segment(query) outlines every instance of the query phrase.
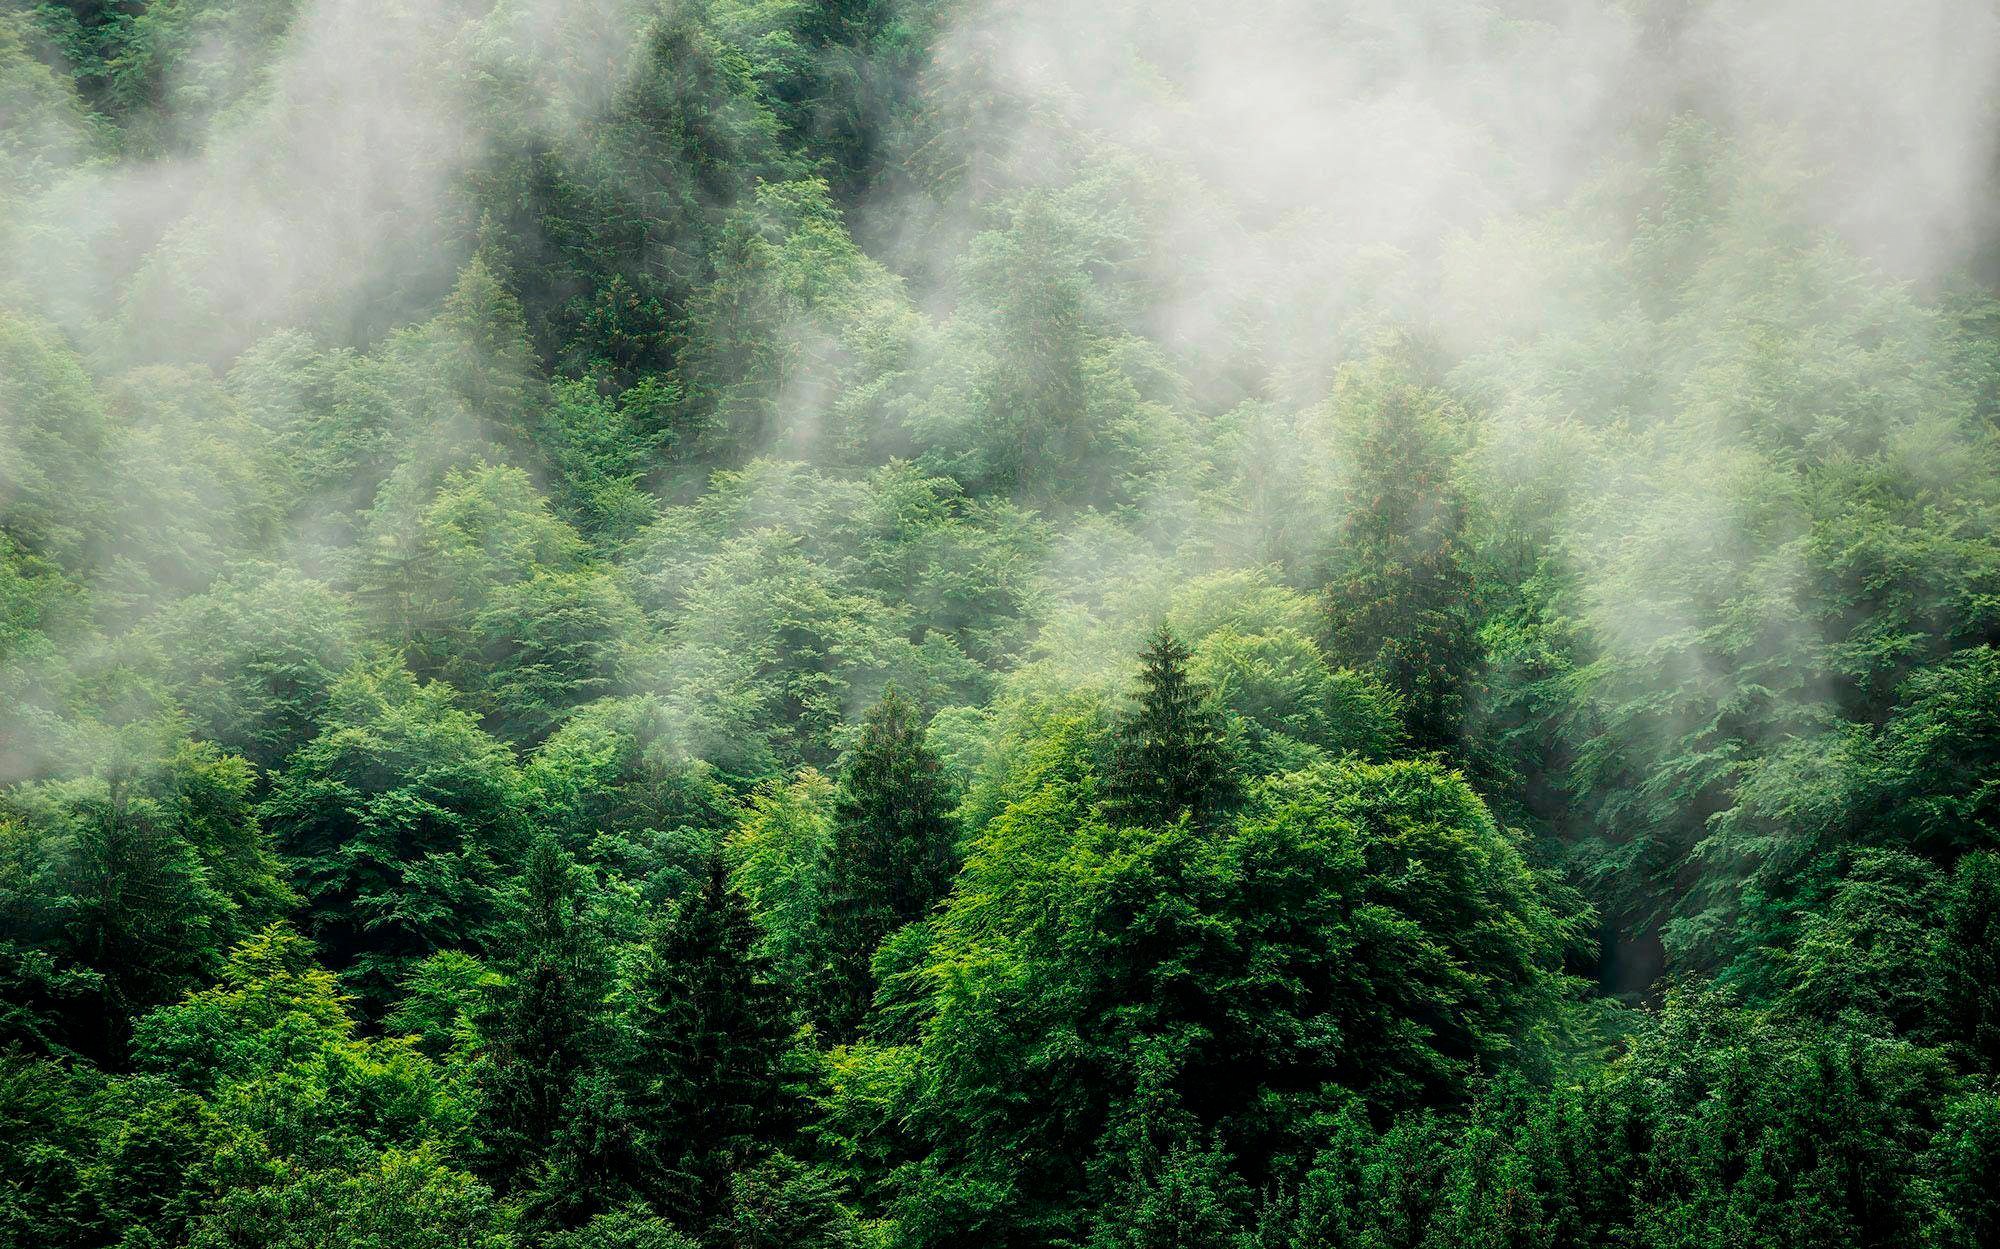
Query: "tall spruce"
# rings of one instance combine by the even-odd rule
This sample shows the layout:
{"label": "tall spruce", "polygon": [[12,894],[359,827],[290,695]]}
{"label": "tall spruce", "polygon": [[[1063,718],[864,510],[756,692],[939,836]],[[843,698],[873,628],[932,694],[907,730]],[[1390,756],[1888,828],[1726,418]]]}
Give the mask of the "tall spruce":
{"label": "tall spruce", "polygon": [[1454,480],[1453,431],[1469,419],[1443,392],[1412,383],[1396,368],[1348,371],[1336,391],[1340,444],[1348,465],[1345,508],[1325,596],[1328,654],[1342,665],[1373,673],[1400,695],[1413,744],[1422,749],[1453,750],[1463,744],[1468,695],[1481,657],[1465,498]]}
{"label": "tall spruce", "polygon": [[837,1037],[856,1033],[872,998],[871,958],[883,939],[898,928],[922,917],[945,893],[958,864],[957,836],[940,761],[926,743],[917,705],[891,687],[869,712],[836,794],[834,835],[823,894],[822,931],[825,953],[819,1008],[820,1021]]}
{"label": "tall spruce", "polygon": [[1115,821],[1135,825],[1169,825],[1184,816],[1201,825],[1235,804],[1239,790],[1229,757],[1222,718],[1207,689],[1189,674],[1190,650],[1167,625],[1161,624],[1140,654],[1139,684],[1133,706],[1118,728],[1107,812]]}
{"label": "tall spruce", "polygon": [[488,1165],[503,1188],[542,1189],[532,1200],[538,1211],[553,1215],[573,1199],[548,1181],[568,1171],[560,1165],[579,1115],[583,1081],[603,1053],[610,954],[592,931],[573,862],[550,837],[542,836],[531,849],[512,931],[513,966],[484,1027],[490,1039],[485,1134]]}
{"label": "tall spruce", "polygon": [[682,901],[672,918],[657,928],[635,977],[628,1032],[633,1047],[626,1060],[626,1099],[641,1191],[680,1227],[709,1234],[729,1213],[732,1178],[787,1141],[795,1111],[783,1073],[792,1031],[788,1001],[755,948],[759,934],[744,897],[729,885],[720,856],[712,859],[706,882]]}

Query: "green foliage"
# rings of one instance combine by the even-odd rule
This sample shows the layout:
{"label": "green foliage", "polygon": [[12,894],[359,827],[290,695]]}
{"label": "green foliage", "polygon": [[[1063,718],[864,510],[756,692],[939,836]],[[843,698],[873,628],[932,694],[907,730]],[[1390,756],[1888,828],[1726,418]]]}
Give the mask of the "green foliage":
{"label": "green foliage", "polygon": [[1127,365],[1131,345],[1104,326],[1089,266],[1112,260],[1098,251],[1097,223],[1089,220],[1083,205],[1035,194],[1011,206],[1005,228],[983,231],[972,239],[962,263],[962,282],[975,302],[964,332],[969,339],[972,400],[958,428],[924,429],[946,454],[963,447],[950,463],[954,475],[988,489],[1006,489],[1019,499],[1060,507],[1064,501],[1116,492],[1122,484],[1112,475],[1121,458],[1147,459],[1142,422],[1133,418],[1146,400]]}
{"label": "green foliage", "polygon": [[507,927],[506,958],[510,970],[481,1029],[488,1043],[480,1109],[486,1119],[482,1139],[490,1169],[527,1194],[527,1206],[541,1218],[588,1204],[588,1195],[575,1190],[582,1179],[569,1159],[591,1127],[585,1107],[585,1082],[610,1045],[606,1005],[612,981],[607,948],[593,928],[594,918],[583,905],[576,867],[551,838],[543,837],[528,851],[518,906]]}
{"label": "green foliage", "polygon": [[[717,493],[704,504],[671,513],[641,539],[634,561],[643,580],[634,589],[643,606],[672,620],[656,676],[691,748],[737,775],[763,775],[791,761],[829,768],[837,757],[847,713],[891,682],[932,704],[973,695],[988,679],[972,654],[990,655],[1028,593],[1026,561],[1034,539],[1017,513],[969,514],[953,486],[891,466],[865,487],[792,468],[759,465],[742,476],[719,476]],[[812,520],[832,519],[861,550],[858,556],[842,549],[842,533],[815,530]],[[988,604],[1004,616],[999,625],[983,624]]]}
{"label": "green foliage", "polygon": [[106,59],[104,106],[124,116],[127,147],[165,149],[184,141],[190,128],[210,123],[258,86],[258,72],[289,29],[298,9],[295,0],[255,0],[247,4],[218,3],[214,0],[171,0],[145,6],[129,22],[116,25],[116,52]]}
{"label": "green foliage", "polygon": [[[0,23],[0,101],[4,101],[0,124],[0,203],[37,189],[88,150],[94,138],[88,116],[73,93],[32,53],[33,27],[11,11]],[[11,224],[0,227],[0,235],[10,231]]]}
{"label": "green foliage", "polygon": [[[1928,1053],[1848,1034],[1787,1028],[1713,998],[1681,996],[1621,1063],[1579,1088],[1536,1089],[1517,1081],[1492,1081],[1463,1118],[1402,1123],[1380,1134],[1351,1122],[1319,1157],[1296,1193],[1267,1206],[1258,1243],[1310,1244],[1315,1236],[1351,1236],[1365,1243],[1421,1245],[1685,1245],[1736,1235],[1753,1244],[1894,1244],[1919,1236],[1926,1225],[1947,1227],[1981,1202],[1937,1201],[1927,1144],[1931,1130],[1901,1117],[1918,1105],[1938,1105],[1942,1072]],[[1698,1035],[1703,1050],[1682,1048]]]}
{"label": "green foliage", "polygon": [[329,705],[334,684],[354,659],[358,641],[351,603],[330,587],[283,569],[263,577],[252,573],[220,582],[203,594],[182,598],[151,618],[143,629],[148,641],[163,656],[161,677],[200,735],[242,755],[263,769],[274,768],[311,733]]}
{"label": "green foliage", "polygon": [[7,534],[27,551],[79,570],[116,523],[104,487],[109,478],[112,432],[101,400],[75,352],[50,328],[10,313],[0,317],[0,411],[5,414],[4,513],[0,513]]}
{"label": "green foliage", "polygon": [[[925,1241],[984,1228],[1011,1236],[1055,1235],[1108,1195],[1088,1187],[1081,1166],[1119,1143],[1101,1135],[1106,1118],[1150,1086],[1164,1090],[1253,1177],[1304,1147],[1309,1126],[1352,1088],[1383,1109],[1449,1101],[1477,1063],[1499,1062],[1526,1039],[1523,1029],[1561,990],[1555,970],[1572,931],[1544,902],[1532,871],[1462,781],[1431,764],[1348,762],[1274,780],[1253,791],[1243,815],[1213,835],[1188,826],[1110,828],[1045,787],[989,823],[941,917],[919,973],[928,993],[917,1058],[923,1069],[912,1125],[931,1152],[899,1200],[953,1219],[919,1235]],[[1211,1149],[1199,1134],[1142,1157],[1129,1202],[1230,1201],[1220,1190],[1182,1190],[1199,1173],[1218,1184]]]}
{"label": "green foliage", "polygon": [[768,966],[755,950],[758,932],[742,897],[730,887],[718,856],[703,887],[689,895],[654,933],[635,971],[629,993],[626,1106],[631,1117],[638,1188],[679,1224],[711,1236],[734,1208],[733,1177],[765,1157],[788,1133],[795,1113],[783,1066],[791,1031],[784,991],[770,980]]}
{"label": "green foliage", "polygon": [[7,1039],[43,1047],[72,1047],[102,1058],[121,1057],[131,1016],[173,999],[214,975],[228,946],[283,912],[293,900],[250,802],[251,772],[244,762],[203,744],[184,743],[167,759],[109,769],[104,776],[20,788],[0,813],[0,837],[6,838],[5,867],[0,869],[0,906],[10,918],[3,960],[8,981]]}
{"label": "green foliage", "polygon": [[573,565],[582,545],[576,534],[554,516],[523,470],[503,465],[480,464],[467,470],[451,469],[438,484],[435,494],[417,502],[403,489],[416,483],[392,482],[375,509],[373,531],[355,555],[354,589],[376,626],[427,664],[444,668],[463,654],[465,663],[473,663],[464,639],[496,588],[528,580],[539,570],[566,571]]}
{"label": "green foliage", "polygon": [[[1212,691],[1216,701],[1230,712],[1248,740],[1252,770],[1264,772],[1286,770],[1276,765],[1295,753],[1295,744],[1314,747],[1335,758],[1352,753],[1377,762],[1388,757],[1402,744],[1404,735],[1394,696],[1366,674],[1331,668],[1324,654],[1306,635],[1287,627],[1246,635],[1226,625],[1203,637],[1194,647],[1188,665],[1189,680]],[[1273,766],[1259,766],[1267,758]]]}
{"label": "green foliage", "polygon": [[188,1243],[201,1249],[246,1249],[250,1246],[326,1249],[363,1249],[390,1243],[421,1249],[505,1249],[517,1242],[508,1234],[505,1214],[495,1208],[490,1192],[467,1175],[440,1165],[430,1153],[389,1150],[373,1165],[348,1173],[305,1173],[281,1187],[228,1195],[203,1221]]}
{"label": "green foliage", "polygon": [[1452,436],[1465,419],[1450,397],[1407,376],[1408,367],[1385,359],[1367,370],[1351,369],[1340,377],[1333,400],[1345,473],[1343,514],[1325,596],[1330,654],[1339,662],[1375,673],[1402,699],[1413,745],[1448,750],[1463,736],[1468,690],[1479,663],[1474,576],[1466,536],[1465,499],[1453,481]]}
{"label": "green foliage", "polygon": [[763,931],[759,949],[771,962],[775,979],[782,984],[803,985],[817,977],[824,944],[820,928],[829,874],[829,859],[835,844],[835,785],[818,772],[805,768],[791,782],[771,782],[752,795],[745,816],[728,838],[731,884],[743,894]]}
{"label": "green foliage", "polygon": [[878,369],[911,349],[916,330],[895,280],[863,255],[848,235],[824,180],[765,182],[722,226],[715,248],[716,273],[689,303],[687,340],[677,357],[674,377],[681,384],[684,410],[677,427],[711,458],[733,459],[778,437],[800,450],[837,449],[868,437],[868,426],[846,427],[855,415],[842,403],[830,404],[834,429],[818,429],[785,409],[799,387],[856,388],[863,403],[874,378],[856,367]]}
{"label": "green foliage", "polygon": [[1802,5],[1263,6],[835,0],[596,0],[562,5],[261,0],[19,0],[0,14],[0,1244],[517,1249],[1308,1249],[1982,1248],[2000,1237],[2000,320],[1978,147],[1980,83],[1893,73],[1902,44],[1986,50],[1992,24],[1939,5],[1770,54]]}
{"label": "green foliage", "polygon": [[1882,748],[1880,801],[1918,848],[1945,852],[1993,849],[2000,840],[2000,787],[1993,778],[2000,746],[2000,650],[1986,646],[1968,649],[1948,663],[1919,671],[1904,687],[1902,707],[1888,725]]}
{"label": "green foliage", "polygon": [[495,709],[492,726],[501,736],[518,741],[537,741],[547,736],[570,709],[620,691],[629,666],[626,656],[644,633],[642,617],[612,579],[599,571],[572,573],[539,573],[527,580],[500,586],[492,592],[487,605],[471,622],[468,652],[477,659],[476,671],[460,679],[469,686],[477,682]]}
{"label": "green foliage", "polygon": [[644,1212],[644,1206],[595,1216],[580,1228],[551,1235],[543,1241],[551,1249],[691,1249],[697,1243],[674,1229],[666,1220]]}
{"label": "green foliage", "polygon": [[436,318],[415,331],[402,334],[395,344],[394,361],[417,385],[407,401],[420,417],[422,435],[444,445],[430,449],[433,456],[458,444],[476,445],[483,440],[517,451],[526,446],[534,412],[543,398],[543,383],[531,357],[521,305],[483,255],[475,255],[463,270]]}
{"label": "green foliage", "polygon": [[1781,999],[1790,1008],[1830,1021],[1850,1012],[1904,1036],[1920,1031],[1931,1008],[1935,987],[1922,976],[1938,937],[1934,926],[1944,881],[1935,867],[1909,854],[1870,850],[1845,870],[1826,905],[1802,924],[1788,969],[1792,980]]}
{"label": "green foliage", "polygon": [[93,1151],[88,1112],[88,1090],[52,1063],[31,1062],[11,1053],[0,1060],[0,1159],[6,1163],[6,1179],[0,1182],[0,1229],[17,1243],[39,1242],[59,1246],[82,1244],[98,1224],[98,1213],[84,1179]]}
{"label": "green foliage", "polygon": [[[593,372],[621,385],[667,368],[672,323],[707,275],[707,260],[728,205],[759,177],[778,173],[791,165],[778,145],[776,120],[755,87],[746,58],[720,39],[699,5],[658,10],[640,35],[631,67],[580,146],[558,147],[539,135],[523,135],[519,150],[480,179],[477,198],[504,245],[512,266],[532,272],[521,296],[526,322],[540,356],[571,376]],[[653,171],[642,179],[627,176],[635,167]]]}
{"label": "green foliage", "polygon": [[[352,351],[322,351],[307,333],[280,329],[247,348],[230,368],[225,385],[241,411],[269,434],[275,462],[282,466],[285,503],[306,514],[298,519],[308,541],[326,543],[350,537],[358,520],[351,512],[366,507],[393,467],[398,410],[396,369],[386,359],[357,357]],[[314,513],[315,504],[335,503]]]}
{"label": "green foliage", "polygon": [[1222,720],[1212,703],[1211,691],[1190,678],[1188,647],[1163,624],[1141,652],[1137,691],[1132,709],[1118,726],[1114,767],[1108,783],[1109,811],[1118,822],[1159,827],[1186,818],[1205,825],[1226,811],[1236,799],[1237,782],[1223,741]]}
{"label": "green foliage", "polygon": [[[221,984],[141,1018],[132,1038],[133,1074],[89,1076],[9,1059],[4,1072],[10,1122],[36,1123],[34,1139],[9,1136],[4,1145],[11,1178],[0,1216],[56,1245],[85,1245],[142,1235],[196,1244],[333,1243],[368,1245],[419,1225],[448,1239],[455,1227],[492,1230],[504,1220],[486,1193],[447,1161],[470,1124],[449,1081],[402,1043],[361,1037],[332,976],[317,967],[299,937],[276,925],[242,942],[219,969]],[[68,1187],[48,1204],[19,1202],[24,1187],[60,1179]],[[50,1120],[57,1095],[67,1107],[65,1118]]]}
{"label": "green foliage", "polygon": [[868,713],[835,794],[832,833],[819,892],[820,931],[825,967],[816,993],[818,1016],[835,1036],[851,1036],[857,1029],[873,996],[869,964],[876,949],[892,931],[922,918],[943,897],[958,863],[957,835],[939,761],[927,746],[916,706],[892,687]]}
{"label": "green foliage", "polygon": [[499,865],[522,848],[517,771],[506,748],[486,735],[444,686],[419,683],[397,665],[355,667],[337,683],[319,733],[290,759],[261,808],[264,821],[295,866],[308,932],[375,1010],[388,1005],[395,984],[420,960],[439,949],[481,950],[494,934],[502,886]]}
{"label": "green foliage", "polygon": [[672,389],[650,378],[611,400],[590,382],[572,381],[557,385],[535,438],[557,475],[556,504],[562,517],[581,532],[605,543],[626,541],[654,519],[658,505],[641,484],[665,435],[657,427],[657,413],[673,405]]}
{"label": "green foliage", "polygon": [[1944,1042],[1965,1047],[1974,1066],[1989,1073],[2000,1068],[2000,861],[1987,852],[1962,859],[1954,876],[1938,933],[1939,977],[1936,1002],[1926,1004],[1941,1011],[1942,1017],[1933,1024],[1932,1033]]}
{"label": "green foliage", "polygon": [[731,1210],[724,1232],[729,1245],[750,1249],[861,1249],[867,1242],[855,1216],[840,1203],[837,1190],[824,1176],[784,1155],[778,1153],[737,1174],[732,1181]]}
{"label": "green foliage", "polygon": [[527,761],[521,777],[528,822],[556,836],[576,857],[633,885],[651,907],[669,905],[705,878],[709,861],[736,816],[731,797],[711,763],[687,755],[662,707],[649,699],[600,702],[577,711]]}

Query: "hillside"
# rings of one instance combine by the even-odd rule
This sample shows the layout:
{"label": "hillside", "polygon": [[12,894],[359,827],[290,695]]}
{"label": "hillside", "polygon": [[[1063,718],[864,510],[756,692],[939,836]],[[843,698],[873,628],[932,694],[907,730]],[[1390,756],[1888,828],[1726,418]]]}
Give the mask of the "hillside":
{"label": "hillside", "polygon": [[53,1249],[1849,1249],[1981,1249],[2000,1240],[2000,12],[1975,0],[1250,0],[0,0],[0,1244]]}

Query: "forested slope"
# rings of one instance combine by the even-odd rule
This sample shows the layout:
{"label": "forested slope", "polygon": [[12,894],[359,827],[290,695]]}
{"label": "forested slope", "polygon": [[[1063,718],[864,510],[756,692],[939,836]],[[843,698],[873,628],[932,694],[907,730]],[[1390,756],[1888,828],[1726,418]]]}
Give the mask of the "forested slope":
{"label": "forested slope", "polygon": [[1191,0],[0,0],[0,1243],[33,1246],[552,1249],[1952,1247],[2000,1244],[2000,256],[1994,225],[2000,20],[1987,5],[1627,0],[1199,4]]}

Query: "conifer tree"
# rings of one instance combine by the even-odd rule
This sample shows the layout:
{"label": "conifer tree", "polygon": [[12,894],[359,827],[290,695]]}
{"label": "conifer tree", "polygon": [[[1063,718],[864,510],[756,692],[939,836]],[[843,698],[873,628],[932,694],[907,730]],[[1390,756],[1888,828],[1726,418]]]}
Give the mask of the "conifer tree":
{"label": "conifer tree", "polygon": [[635,979],[629,1034],[635,1047],[626,1060],[627,1098],[641,1190],[679,1226],[700,1231],[715,1228],[730,1208],[731,1179],[785,1141],[793,1110],[782,1072],[791,1031],[783,990],[770,979],[768,962],[754,950],[759,935],[744,897],[729,886],[720,856],[712,859],[706,883],[682,901],[672,919],[657,928]]}
{"label": "conifer tree", "polygon": [[1990,1074],[2000,1070],[2000,856],[1985,851],[1961,859],[1955,874],[1938,946],[1941,982],[1934,989],[1943,1006],[1936,1028],[1940,1040],[1962,1046],[1968,1058],[1979,1069]]}
{"label": "conifer tree", "polygon": [[483,425],[493,436],[519,450],[526,444],[525,432],[545,395],[529,346],[521,305],[485,254],[476,254],[462,271],[439,316],[427,328],[427,354],[421,363],[436,418],[466,422],[473,430]]}
{"label": "conifer tree", "polygon": [[1344,377],[1335,398],[1344,418],[1339,431],[1348,466],[1347,513],[1340,526],[1338,552],[1324,596],[1328,622],[1328,653],[1343,665],[1374,673],[1402,697],[1411,738],[1420,749],[1451,749],[1461,744],[1468,688],[1480,657],[1464,498],[1454,482],[1450,430],[1467,419],[1442,393],[1418,386],[1389,369],[1376,373],[1353,372]]}
{"label": "conifer tree", "polygon": [[[486,1146],[490,1163],[502,1182],[527,1187],[535,1182],[531,1170],[558,1152],[579,1111],[580,1085],[604,1045],[603,1011],[608,987],[609,954],[591,931],[571,860],[546,834],[531,848],[512,934],[515,965],[486,1025],[491,1041],[491,1071],[486,1100]],[[565,1195],[553,1191],[542,1196],[566,1205]]]}
{"label": "conifer tree", "polygon": [[834,834],[825,887],[822,934],[826,950],[820,1014],[835,1035],[850,1035],[858,1028],[872,995],[869,965],[877,946],[894,930],[921,917],[945,894],[957,865],[956,836],[939,759],[926,745],[917,707],[892,687],[866,716],[860,738],[836,793]]}
{"label": "conifer tree", "polygon": [[1190,649],[1163,623],[1140,654],[1139,688],[1133,708],[1119,727],[1108,808],[1113,819],[1130,824],[1169,824],[1184,815],[1201,824],[1234,804],[1238,790],[1223,735],[1223,723],[1205,688],[1189,674]]}

